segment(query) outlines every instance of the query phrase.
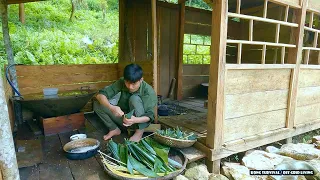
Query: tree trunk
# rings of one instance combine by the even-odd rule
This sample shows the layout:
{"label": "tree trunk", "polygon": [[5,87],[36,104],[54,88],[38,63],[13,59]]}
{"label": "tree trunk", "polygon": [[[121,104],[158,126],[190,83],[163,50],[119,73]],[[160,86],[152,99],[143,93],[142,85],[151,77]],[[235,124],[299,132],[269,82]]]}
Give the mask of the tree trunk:
{"label": "tree trunk", "polygon": [[[8,16],[6,0],[0,0],[0,8],[2,20],[2,24],[3,36],[5,47],[9,65],[14,64],[15,64],[13,52],[10,39],[9,33],[8,20]],[[17,78],[16,71],[15,67],[13,66],[14,67],[10,68],[10,73],[12,82],[16,89],[18,90]]]}
{"label": "tree trunk", "polygon": [[[8,111],[5,95],[4,90],[3,81],[1,77],[0,78],[0,130],[0,168],[2,172],[3,179],[18,180],[20,179],[19,174],[14,145],[11,129]],[[0,69],[0,73],[1,75],[1,71]]]}

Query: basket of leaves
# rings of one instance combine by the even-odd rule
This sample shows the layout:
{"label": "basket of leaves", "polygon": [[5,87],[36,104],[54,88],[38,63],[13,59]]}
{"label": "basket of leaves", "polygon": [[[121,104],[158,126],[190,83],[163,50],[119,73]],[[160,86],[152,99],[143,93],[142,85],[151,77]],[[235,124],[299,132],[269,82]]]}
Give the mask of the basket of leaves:
{"label": "basket of leaves", "polygon": [[195,134],[196,133],[183,131],[178,127],[173,129],[169,128],[164,130],[159,130],[155,133],[154,138],[157,141],[162,144],[166,145],[170,147],[180,148],[184,148],[192,146],[197,140],[197,135]]}
{"label": "basket of leaves", "polygon": [[117,179],[133,180],[142,179],[146,180],[153,179],[171,179],[177,176],[182,173],[186,166],[187,160],[185,156],[179,151],[166,146],[160,144],[150,138],[146,138],[138,142],[133,142],[126,140],[124,144],[118,144],[111,140],[108,143],[109,154],[106,154],[100,151],[99,152],[101,156],[105,171],[111,176]]}

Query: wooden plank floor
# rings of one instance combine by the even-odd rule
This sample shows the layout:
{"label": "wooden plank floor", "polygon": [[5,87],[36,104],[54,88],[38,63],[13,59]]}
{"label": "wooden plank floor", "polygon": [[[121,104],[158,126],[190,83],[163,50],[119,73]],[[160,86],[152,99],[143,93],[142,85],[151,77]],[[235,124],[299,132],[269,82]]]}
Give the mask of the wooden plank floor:
{"label": "wooden plank floor", "polygon": [[184,99],[180,101],[179,100],[179,105],[186,108],[194,110],[200,112],[207,113],[207,110],[208,109],[204,108],[204,101],[207,99],[193,98],[187,98],[185,99]]}
{"label": "wooden plank floor", "polygon": [[[63,150],[63,146],[69,141],[69,137],[74,134],[79,133],[86,133],[89,138],[94,138],[100,141],[100,150],[105,151],[106,149],[106,142],[102,139],[104,134],[108,132],[107,128],[103,124],[96,115],[92,114],[86,114],[86,119],[85,128],[80,130],[75,131],[46,137],[42,136],[35,137],[26,126],[21,126],[18,134],[15,139],[22,139],[26,140],[31,139],[42,139],[43,158],[43,162],[35,166],[23,168],[19,168],[20,176],[20,180],[46,180],[50,179],[59,180],[92,180],[113,179],[104,172],[99,156],[97,155],[94,157],[84,160],[68,160],[65,156]],[[126,133],[123,134],[112,139],[118,142],[122,142],[125,137],[127,137]]]}

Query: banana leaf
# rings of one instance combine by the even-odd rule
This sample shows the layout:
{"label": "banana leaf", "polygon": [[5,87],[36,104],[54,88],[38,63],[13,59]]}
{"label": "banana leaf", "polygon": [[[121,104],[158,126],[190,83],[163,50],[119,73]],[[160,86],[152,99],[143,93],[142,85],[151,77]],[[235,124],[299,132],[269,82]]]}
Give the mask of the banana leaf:
{"label": "banana leaf", "polygon": [[119,151],[117,143],[116,143],[111,139],[108,143],[108,147],[110,151],[115,159],[120,160],[119,153]]}
{"label": "banana leaf", "polygon": [[119,144],[118,149],[119,147],[119,157],[121,162],[126,163],[127,163],[127,147],[125,145]]}
{"label": "banana leaf", "polygon": [[130,155],[128,155],[128,158],[134,169],[144,175],[150,177],[158,177],[158,175],[153,171],[149,169],[145,166]]}
{"label": "banana leaf", "polygon": [[135,110],[134,109],[128,113],[124,115],[126,117],[124,118],[130,119],[133,114]]}
{"label": "banana leaf", "polygon": [[162,161],[158,158],[156,156],[154,166],[154,170],[156,173],[163,172],[162,170],[161,172],[161,168],[163,167],[163,165]]}
{"label": "banana leaf", "polygon": [[152,139],[149,138],[145,140],[148,142],[146,143],[150,144],[156,153],[158,157],[159,157],[163,160],[165,164],[168,164],[168,156],[170,148],[165,146],[161,145]]}

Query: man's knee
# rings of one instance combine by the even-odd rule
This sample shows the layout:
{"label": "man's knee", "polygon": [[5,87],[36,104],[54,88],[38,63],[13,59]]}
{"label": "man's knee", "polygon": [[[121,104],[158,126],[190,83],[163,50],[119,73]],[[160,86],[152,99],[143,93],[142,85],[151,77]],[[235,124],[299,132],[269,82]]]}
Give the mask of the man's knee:
{"label": "man's knee", "polygon": [[142,98],[141,100],[140,96],[136,95],[132,95],[129,99],[129,103],[134,106],[138,105],[142,105]]}

